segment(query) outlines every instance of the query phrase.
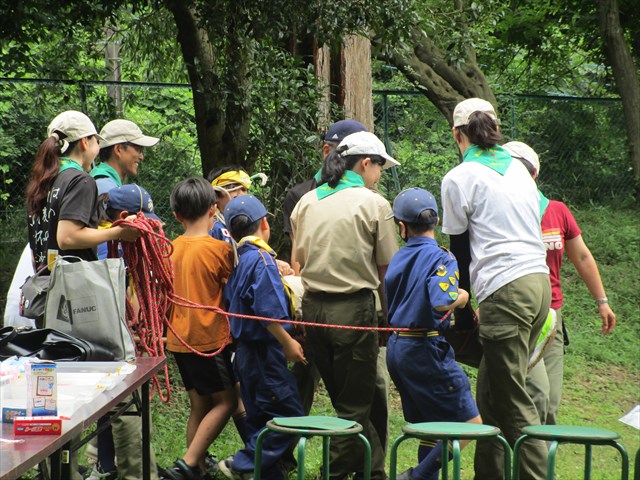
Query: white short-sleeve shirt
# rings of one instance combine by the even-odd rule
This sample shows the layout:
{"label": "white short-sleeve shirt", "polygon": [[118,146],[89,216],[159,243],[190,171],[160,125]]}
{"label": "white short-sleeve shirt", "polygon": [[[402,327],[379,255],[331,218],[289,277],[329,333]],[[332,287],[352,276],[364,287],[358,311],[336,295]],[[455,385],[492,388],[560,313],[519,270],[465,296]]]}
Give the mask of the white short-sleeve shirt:
{"label": "white short-sleeve shirt", "polygon": [[477,162],[464,162],[447,173],[442,184],[443,234],[457,235],[469,230],[471,257],[470,274],[472,288],[479,303],[503,286],[525,275],[536,273],[548,273],[545,248],[542,240],[539,215],[539,198],[536,184],[522,163],[514,160],[503,175]]}

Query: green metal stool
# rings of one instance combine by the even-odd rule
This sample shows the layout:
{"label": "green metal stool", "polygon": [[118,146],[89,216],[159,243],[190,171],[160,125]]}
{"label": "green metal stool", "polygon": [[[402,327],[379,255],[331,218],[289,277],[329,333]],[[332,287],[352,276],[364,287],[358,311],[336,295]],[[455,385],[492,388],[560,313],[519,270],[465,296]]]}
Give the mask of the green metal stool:
{"label": "green metal stool", "polygon": [[329,416],[303,416],[301,417],[275,418],[269,421],[259,434],[256,443],[254,462],[254,479],[261,479],[262,441],[269,432],[277,432],[301,437],[297,445],[298,457],[298,480],[304,480],[305,470],[304,466],[306,442],[308,438],[316,436],[322,437],[323,445],[323,480],[329,480],[329,457],[330,437],[335,436],[348,436],[357,435],[361,440],[365,448],[364,469],[364,480],[371,480],[371,448],[368,440],[362,433],[363,427],[357,422]]}
{"label": "green metal stool", "polygon": [[488,425],[460,422],[425,422],[405,425],[402,429],[402,434],[393,442],[390,453],[390,471],[389,480],[396,480],[397,458],[397,450],[401,442],[411,438],[426,440],[442,440],[442,480],[447,480],[449,459],[448,448],[448,442],[452,441],[453,455],[453,480],[460,480],[460,447],[459,440],[475,440],[490,437],[496,437],[502,443],[505,452],[504,459],[505,480],[511,480],[511,450],[507,441],[501,436],[499,428]]}
{"label": "green metal stool", "polygon": [[556,455],[559,443],[571,443],[585,445],[585,459],[584,480],[591,480],[592,456],[592,445],[608,445],[617,449],[622,457],[622,480],[628,480],[629,474],[629,461],[627,453],[623,446],[616,441],[621,436],[613,431],[604,429],[578,426],[549,425],[525,426],[522,436],[515,442],[514,451],[513,479],[518,480],[519,476],[520,448],[527,439],[532,438],[551,442],[548,453],[547,462],[547,480],[553,480],[554,476]]}

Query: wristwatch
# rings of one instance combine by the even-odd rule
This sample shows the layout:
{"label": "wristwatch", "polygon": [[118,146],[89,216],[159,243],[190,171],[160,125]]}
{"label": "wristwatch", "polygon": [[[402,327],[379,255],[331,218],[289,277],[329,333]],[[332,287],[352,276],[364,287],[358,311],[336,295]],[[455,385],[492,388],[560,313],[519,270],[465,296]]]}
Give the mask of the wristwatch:
{"label": "wristwatch", "polygon": [[604,298],[600,298],[596,299],[596,303],[599,305],[608,303],[608,298],[606,297],[602,297]]}

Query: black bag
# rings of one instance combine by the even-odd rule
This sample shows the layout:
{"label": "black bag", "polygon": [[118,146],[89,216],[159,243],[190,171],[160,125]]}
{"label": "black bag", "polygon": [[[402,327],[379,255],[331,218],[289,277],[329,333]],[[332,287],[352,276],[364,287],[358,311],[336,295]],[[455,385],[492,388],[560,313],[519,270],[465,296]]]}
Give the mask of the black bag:
{"label": "black bag", "polygon": [[0,329],[0,361],[13,356],[32,357],[44,360],[65,361],[114,361],[114,356],[113,352],[82,339],[51,329],[38,329],[6,327]]}
{"label": "black bag", "polygon": [[34,275],[27,278],[25,282],[21,287],[21,292],[19,309],[20,315],[27,318],[34,319],[36,323],[36,327],[40,328],[44,326],[44,318],[46,306],[46,300],[50,282],[50,275],[42,275],[42,272],[48,268],[44,267]]}

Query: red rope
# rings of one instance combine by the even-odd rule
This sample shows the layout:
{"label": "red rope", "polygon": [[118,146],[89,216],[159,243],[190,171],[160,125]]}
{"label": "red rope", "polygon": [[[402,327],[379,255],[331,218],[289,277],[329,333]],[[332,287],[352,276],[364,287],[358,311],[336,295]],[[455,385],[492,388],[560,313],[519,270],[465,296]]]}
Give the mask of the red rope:
{"label": "red rope", "polygon": [[[165,356],[163,337],[165,324],[181,344],[191,352],[204,357],[212,357],[217,355],[232,342],[229,317],[234,317],[252,320],[301,325],[308,327],[333,328],[347,330],[390,332],[416,331],[415,329],[391,327],[372,327],[326,324],[230,313],[218,307],[201,305],[174,293],[173,282],[173,267],[170,257],[173,251],[173,245],[164,235],[161,222],[145,217],[139,212],[133,221],[119,220],[113,224],[140,229],[142,235],[134,242],[121,242],[128,271],[132,279],[138,301],[140,306],[138,316],[134,318],[134,308],[127,299],[127,322],[130,329],[138,338],[135,353],[139,356],[145,353],[151,356]],[[193,348],[177,333],[169,321],[168,315],[171,304],[183,307],[212,311],[223,316],[227,323],[226,336],[221,346],[215,352],[203,353]],[[153,385],[163,402],[170,401],[171,391],[167,366],[165,365],[162,379],[153,376]],[[443,316],[443,321],[451,314],[450,310]]]}

